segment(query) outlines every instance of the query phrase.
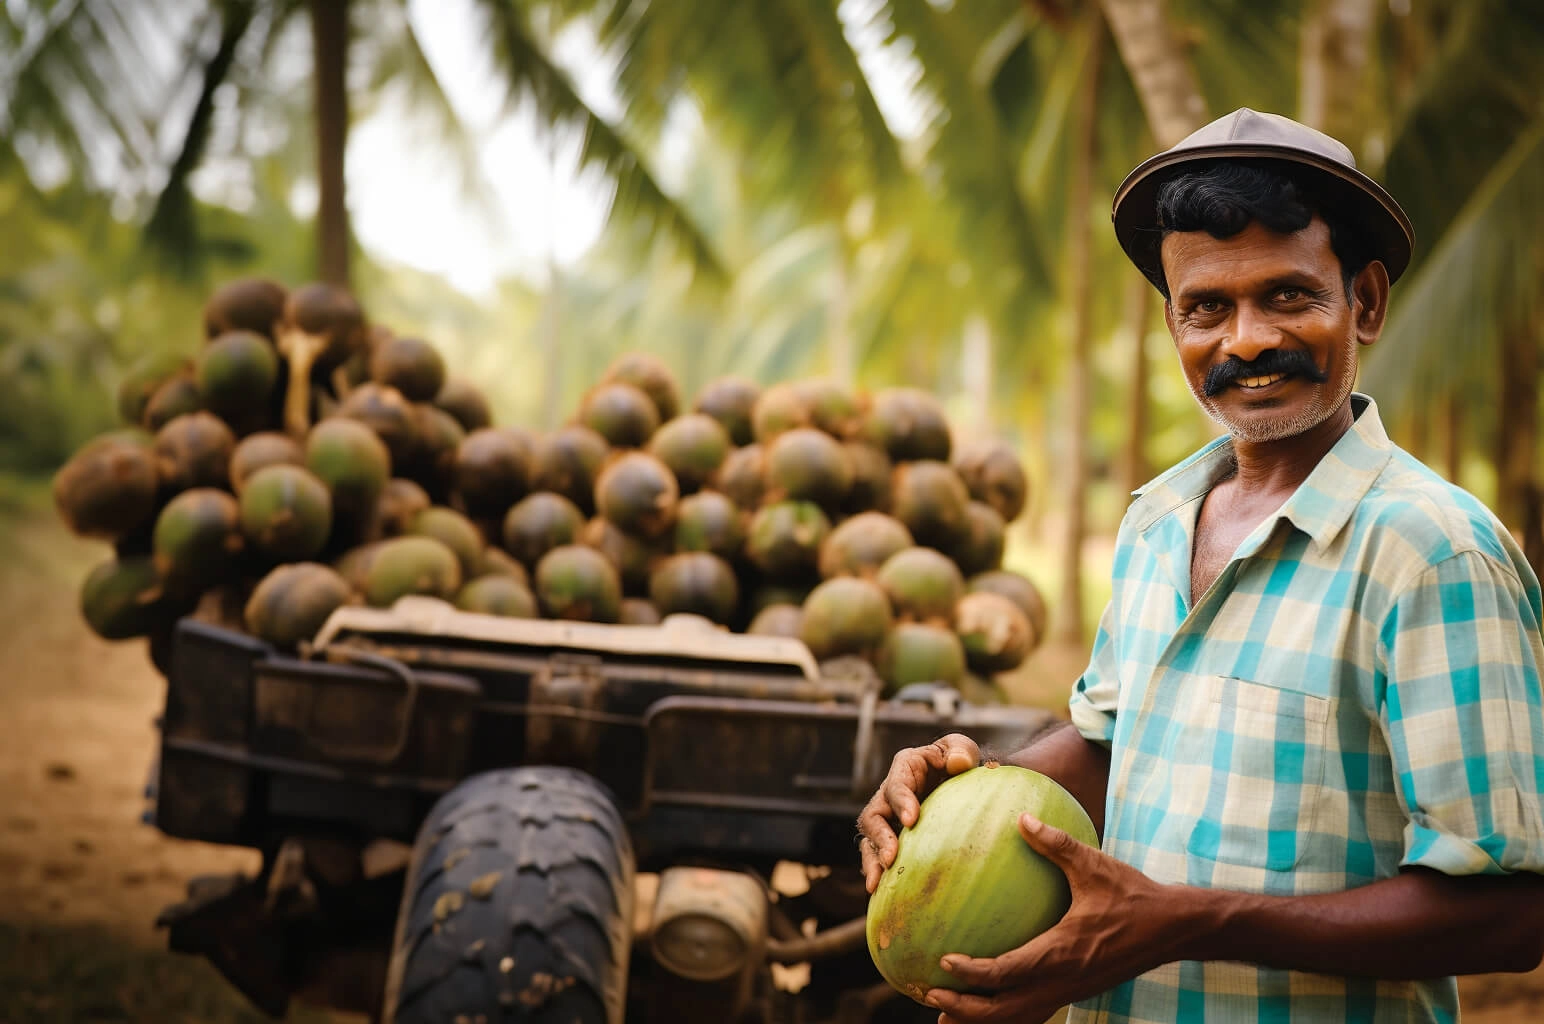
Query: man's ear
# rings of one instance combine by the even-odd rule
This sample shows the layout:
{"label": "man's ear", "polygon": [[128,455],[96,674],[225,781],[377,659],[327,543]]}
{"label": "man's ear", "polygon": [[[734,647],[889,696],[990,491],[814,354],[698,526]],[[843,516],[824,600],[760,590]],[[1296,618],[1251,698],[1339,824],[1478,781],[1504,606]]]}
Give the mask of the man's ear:
{"label": "man's ear", "polygon": [[1387,319],[1390,283],[1386,267],[1380,260],[1372,260],[1353,278],[1352,287],[1354,324],[1358,342],[1363,345],[1372,345],[1381,334]]}

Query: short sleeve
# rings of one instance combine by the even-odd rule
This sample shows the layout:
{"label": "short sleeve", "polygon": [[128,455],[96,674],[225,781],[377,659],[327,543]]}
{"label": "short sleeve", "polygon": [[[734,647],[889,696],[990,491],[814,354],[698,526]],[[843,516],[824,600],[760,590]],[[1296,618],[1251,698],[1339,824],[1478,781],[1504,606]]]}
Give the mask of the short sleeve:
{"label": "short sleeve", "polygon": [[1432,566],[1397,594],[1379,633],[1383,672],[1379,713],[1394,761],[1398,791],[1407,814],[1402,865],[1419,865],[1453,875],[1544,872],[1544,812],[1539,801],[1544,785],[1544,717],[1541,712],[1539,596],[1509,566],[1471,550],[1453,555]]}
{"label": "short sleeve", "polygon": [[1089,664],[1075,684],[1069,702],[1069,711],[1072,722],[1086,739],[1109,748],[1114,736],[1116,711],[1119,689],[1116,652],[1112,640],[1115,610],[1113,599],[1103,612],[1092,650]]}

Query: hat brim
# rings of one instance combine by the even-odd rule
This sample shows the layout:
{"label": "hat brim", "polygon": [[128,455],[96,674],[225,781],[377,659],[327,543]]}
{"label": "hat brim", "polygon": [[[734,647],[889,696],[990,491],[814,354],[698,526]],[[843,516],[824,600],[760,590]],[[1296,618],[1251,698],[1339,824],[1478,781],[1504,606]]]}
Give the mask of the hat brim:
{"label": "hat brim", "polygon": [[1161,288],[1163,279],[1160,254],[1163,233],[1157,222],[1156,197],[1161,184],[1179,174],[1222,161],[1244,161],[1275,165],[1294,179],[1303,180],[1323,201],[1367,236],[1370,255],[1384,264],[1392,284],[1409,266],[1415,234],[1407,216],[1390,194],[1368,176],[1349,167],[1294,148],[1273,145],[1232,143],[1213,146],[1201,146],[1157,154],[1134,169],[1116,192],[1111,215],[1118,242],[1137,268],[1156,286]]}

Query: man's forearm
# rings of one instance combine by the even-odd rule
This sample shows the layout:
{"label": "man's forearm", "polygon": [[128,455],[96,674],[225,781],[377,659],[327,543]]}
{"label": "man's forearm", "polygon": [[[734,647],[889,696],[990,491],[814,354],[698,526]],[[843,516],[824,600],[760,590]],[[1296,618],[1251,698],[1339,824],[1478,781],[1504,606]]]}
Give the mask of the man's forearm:
{"label": "man's forearm", "polygon": [[1069,722],[1046,734],[1027,747],[1002,758],[1004,762],[1033,770],[1052,778],[1078,800],[1090,817],[1098,833],[1103,836],[1103,822],[1110,767],[1110,755],[1107,749],[1084,738]]}
{"label": "man's forearm", "polygon": [[1180,932],[1195,935],[1173,959],[1228,960],[1317,973],[1390,979],[1419,979],[1461,974],[1529,971],[1538,966],[1544,951],[1544,878],[1535,875],[1452,877],[1418,868],[1388,879],[1345,892],[1297,897],[1278,897],[1176,886],[1175,898],[1189,905],[1190,926]]}

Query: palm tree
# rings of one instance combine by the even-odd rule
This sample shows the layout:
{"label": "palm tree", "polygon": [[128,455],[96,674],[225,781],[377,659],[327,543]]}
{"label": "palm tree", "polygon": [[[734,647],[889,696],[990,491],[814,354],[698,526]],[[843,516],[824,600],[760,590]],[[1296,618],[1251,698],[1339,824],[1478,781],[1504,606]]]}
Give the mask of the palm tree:
{"label": "palm tree", "polygon": [[[156,180],[146,239],[183,270],[194,268],[199,252],[188,180],[208,156],[216,97],[224,87],[235,87],[238,109],[249,113],[284,102],[283,91],[271,89],[287,33],[305,12],[308,17],[318,193],[317,275],[346,284],[350,238],[344,189],[350,94],[346,81],[355,42],[364,37],[377,64],[407,78],[420,106],[434,109],[452,151],[468,155],[467,135],[420,46],[405,0],[153,0],[82,0],[48,7],[0,7],[0,37],[12,42],[17,56],[0,76],[0,91],[14,98],[0,125],[0,153],[10,160],[42,148],[85,170],[100,167],[105,146],[111,166],[98,173],[123,180]],[[614,210],[643,217],[680,242],[699,267],[715,274],[723,272],[714,252],[676,199],[662,190],[646,158],[621,128],[592,111],[551,53],[528,4],[483,0],[475,8],[510,104],[530,96],[547,122],[579,134],[581,166],[601,169],[615,186]],[[169,157],[156,135],[170,111],[183,116]],[[163,37],[172,25],[176,59],[149,50],[141,41]],[[196,82],[196,93],[183,95],[183,82]],[[389,27],[372,37],[370,27]]]}

